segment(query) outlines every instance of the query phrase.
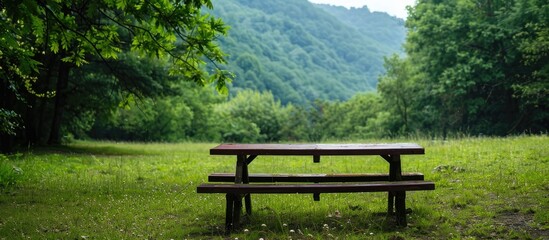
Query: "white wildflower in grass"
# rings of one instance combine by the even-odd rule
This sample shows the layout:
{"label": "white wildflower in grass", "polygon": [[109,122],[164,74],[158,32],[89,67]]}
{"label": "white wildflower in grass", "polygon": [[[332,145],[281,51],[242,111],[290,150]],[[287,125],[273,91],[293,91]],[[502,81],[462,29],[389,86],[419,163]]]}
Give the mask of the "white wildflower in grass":
{"label": "white wildflower in grass", "polygon": [[374,233],[372,232],[370,232],[370,235],[374,235]]}
{"label": "white wildflower in grass", "polygon": [[264,238],[259,238],[259,240],[264,240]]}
{"label": "white wildflower in grass", "polygon": [[265,224],[261,224],[261,227],[267,227],[267,225]]}
{"label": "white wildflower in grass", "polygon": [[290,233],[295,233],[295,230],[291,229],[290,228]]}
{"label": "white wildflower in grass", "polygon": [[285,223],[284,222],[283,227],[287,227],[287,224]]}
{"label": "white wildflower in grass", "polygon": [[248,234],[249,232],[249,230],[247,229],[242,230],[244,231],[244,233]]}

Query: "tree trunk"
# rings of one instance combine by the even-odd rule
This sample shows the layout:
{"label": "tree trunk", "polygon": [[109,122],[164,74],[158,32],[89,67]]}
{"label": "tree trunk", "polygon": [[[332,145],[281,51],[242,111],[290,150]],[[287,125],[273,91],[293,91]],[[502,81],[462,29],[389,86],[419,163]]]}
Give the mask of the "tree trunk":
{"label": "tree trunk", "polygon": [[66,103],[67,97],[67,92],[69,77],[71,66],[70,64],[61,61],[59,65],[58,77],[57,82],[55,102],[51,128],[49,137],[48,144],[61,144],[61,126],[62,118]]}
{"label": "tree trunk", "polygon": [[[0,109],[6,109],[6,110],[10,109],[10,104],[12,108],[14,104],[13,98],[14,98],[9,90],[9,84],[7,79],[3,78],[0,81]],[[3,153],[11,152],[14,147],[14,137],[0,130],[0,152]],[[7,121],[7,119],[0,119],[0,121]]]}
{"label": "tree trunk", "polygon": [[[37,129],[39,129],[39,138],[38,140],[40,144],[46,144],[49,139],[52,114],[51,110],[55,99],[47,98],[41,98],[37,106]],[[55,86],[51,86],[52,79],[55,74],[60,62],[61,62],[56,54],[50,53],[44,56],[44,60],[42,62],[46,67],[44,72],[41,75],[40,82],[43,84],[41,92],[52,91]]]}
{"label": "tree trunk", "polygon": [[36,112],[34,108],[36,107],[37,98],[34,94],[30,93],[28,93],[26,108],[25,119],[24,121],[25,127],[26,140],[24,142],[26,146],[32,146],[38,143],[38,139],[39,135],[36,128]]}

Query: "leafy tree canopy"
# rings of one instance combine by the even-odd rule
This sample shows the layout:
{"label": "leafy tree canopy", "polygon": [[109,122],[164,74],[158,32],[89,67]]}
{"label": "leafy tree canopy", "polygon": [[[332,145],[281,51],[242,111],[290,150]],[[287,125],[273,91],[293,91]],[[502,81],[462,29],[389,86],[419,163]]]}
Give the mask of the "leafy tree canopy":
{"label": "leafy tree canopy", "polygon": [[406,44],[406,50],[414,75],[417,80],[412,83],[418,86],[414,102],[419,106],[415,112],[431,112],[436,120],[430,124],[443,132],[456,131],[502,135],[515,132],[528,131],[536,132],[546,130],[548,95],[548,76],[549,58],[547,51],[548,15],[549,3],[545,1],[531,0],[497,1],[490,0],[480,1],[467,0],[449,1],[422,0],[411,10],[406,25],[409,31]]}
{"label": "leafy tree canopy", "polygon": [[[140,77],[132,78],[132,74],[126,74],[115,64],[128,51],[140,58],[155,59],[166,62],[164,70],[181,79],[194,82],[202,85],[214,83],[218,91],[227,92],[226,85],[232,75],[218,65],[225,63],[225,57],[215,41],[219,36],[227,32],[227,28],[221,20],[202,11],[202,7],[213,8],[210,0],[129,0],[68,1],[48,0],[40,1],[24,0],[22,1],[0,1],[0,76],[1,80],[0,93],[3,100],[0,106],[2,123],[0,131],[4,134],[18,135],[19,141],[34,143],[41,139],[47,139],[51,143],[58,143],[66,106],[70,106],[68,99],[80,85],[83,75],[74,75],[73,69],[92,63],[101,63],[122,85],[128,96],[146,96],[153,85],[140,84],[145,87],[138,88]],[[133,71],[133,76],[155,75],[154,73]],[[17,118],[23,122],[18,134],[14,127],[18,122]],[[4,141],[11,142],[6,136],[2,136]],[[43,98],[50,97],[52,102]]]}
{"label": "leafy tree canopy", "polygon": [[116,59],[119,53],[128,48],[147,57],[169,57],[173,64],[170,70],[175,74],[181,74],[189,79],[202,84],[215,80],[220,91],[225,89],[228,73],[218,68],[212,76],[203,68],[206,58],[213,63],[224,63],[223,53],[213,41],[221,34],[226,34],[227,28],[221,20],[200,12],[202,6],[213,7],[211,2],[207,0],[165,1],[121,1],[113,0],[91,1],[36,1],[26,0],[2,2],[0,16],[2,23],[2,61],[16,60],[12,57],[18,56],[17,61],[9,65],[10,69],[4,69],[3,74],[8,75],[13,73],[31,76],[40,70],[41,65],[37,58],[50,52],[61,55],[61,60],[79,66],[88,63],[90,55],[97,56],[102,59]]}

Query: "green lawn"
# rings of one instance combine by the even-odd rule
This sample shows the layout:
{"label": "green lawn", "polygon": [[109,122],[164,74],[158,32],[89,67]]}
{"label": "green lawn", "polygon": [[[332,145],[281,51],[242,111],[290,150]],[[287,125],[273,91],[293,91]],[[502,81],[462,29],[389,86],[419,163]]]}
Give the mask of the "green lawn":
{"label": "green lawn", "polygon": [[[17,184],[0,190],[0,239],[223,239],[224,196],[220,194],[196,194],[196,186],[205,181],[210,172],[234,172],[235,157],[210,156],[208,150],[217,144],[184,143],[180,144],[143,144],[100,142],[78,142],[64,147],[43,149],[0,157],[0,169],[10,169],[15,165]],[[403,171],[422,171],[427,179],[436,182],[436,191],[411,192],[407,194],[407,207],[412,209],[406,229],[393,226],[393,218],[386,218],[386,193],[322,194],[320,202],[314,202],[311,195],[259,195],[253,197],[254,215],[246,225],[227,239],[251,239],[366,239],[439,239],[488,238],[549,239],[549,137],[545,135],[501,138],[472,138],[446,141],[402,140],[396,142],[417,142],[426,148],[426,156],[403,156]],[[250,165],[250,172],[308,173],[355,172],[386,172],[389,166],[381,157],[324,157],[319,164],[314,164],[310,157],[260,157]]]}

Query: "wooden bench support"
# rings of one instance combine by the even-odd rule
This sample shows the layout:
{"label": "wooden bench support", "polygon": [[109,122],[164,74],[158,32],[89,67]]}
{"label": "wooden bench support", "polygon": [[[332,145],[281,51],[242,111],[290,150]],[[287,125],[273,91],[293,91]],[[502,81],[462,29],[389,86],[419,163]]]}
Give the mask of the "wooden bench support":
{"label": "wooden bench support", "polygon": [[320,155],[313,155],[313,162],[315,163],[319,163],[320,161]]}
{"label": "wooden bench support", "polygon": [[[406,226],[406,214],[405,203],[406,191],[434,190],[435,186],[433,182],[419,181],[398,181],[396,182],[381,182],[359,183],[330,183],[308,184],[202,184],[197,187],[197,193],[226,193],[226,215],[225,228],[228,233],[239,225],[242,205],[242,197],[248,194],[278,194],[307,193],[317,195],[321,193],[365,192],[390,192],[389,207],[388,212],[392,214],[393,204],[390,202],[393,195],[395,212],[398,226]],[[250,210],[247,214],[251,214],[251,205]]]}
{"label": "wooden bench support", "polygon": [[313,193],[313,200],[316,201],[320,201],[320,193]]}

